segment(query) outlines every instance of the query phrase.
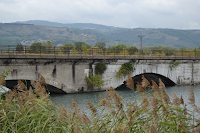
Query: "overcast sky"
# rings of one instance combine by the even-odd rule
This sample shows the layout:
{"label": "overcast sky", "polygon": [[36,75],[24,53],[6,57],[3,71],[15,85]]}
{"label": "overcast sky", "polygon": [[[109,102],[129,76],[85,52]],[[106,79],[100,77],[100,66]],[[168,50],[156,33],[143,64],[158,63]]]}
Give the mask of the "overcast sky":
{"label": "overcast sky", "polygon": [[0,22],[13,22],[17,21],[38,20],[45,20],[54,22],[67,23],[93,23],[106,25],[110,26],[130,28],[162,28],[185,29],[200,29],[200,0],[0,0]]}

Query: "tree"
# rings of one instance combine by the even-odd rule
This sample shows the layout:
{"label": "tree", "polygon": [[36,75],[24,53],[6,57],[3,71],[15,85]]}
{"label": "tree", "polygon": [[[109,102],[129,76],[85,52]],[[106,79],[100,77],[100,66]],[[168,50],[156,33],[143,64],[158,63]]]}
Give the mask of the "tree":
{"label": "tree", "polygon": [[89,50],[89,53],[93,55],[102,54],[103,54],[103,50],[96,46],[97,47],[93,47],[92,49],[92,46]]}
{"label": "tree", "polygon": [[97,42],[95,45],[95,47],[98,47],[102,49],[106,48],[106,43],[104,42]]}
{"label": "tree", "polygon": [[71,43],[67,43],[63,44],[63,45],[60,49],[63,53],[67,53],[69,51],[73,49],[74,45]]}
{"label": "tree", "polygon": [[39,53],[39,52],[41,49],[42,43],[40,42],[34,42],[36,43],[32,43],[30,47],[30,50],[33,50],[30,52],[35,53]]}
{"label": "tree", "polygon": [[74,46],[75,46],[77,50],[81,50],[82,48],[82,46],[86,46],[88,48],[92,47],[84,42],[75,42]]}
{"label": "tree", "polygon": [[24,50],[24,46],[23,48],[22,44],[18,44],[17,42],[16,51],[20,53],[21,52]]}
{"label": "tree", "polygon": [[180,51],[187,51],[187,47],[182,47],[184,48],[180,48]]}
{"label": "tree", "polygon": [[138,48],[134,46],[130,46],[132,47],[128,47],[128,53],[131,55],[136,53],[137,51],[138,53]]}
{"label": "tree", "polygon": [[48,41],[47,42],[43,42],[41,46],[42,46],[41,49],[42,52],[45,53],[51,53],[53,49],[54,45],[52,42]]}
{"label": "tree", "polygon": [[115,48],[116,48],[115,51],[116,54],[120,54],[120,52],[122,52],[125,48],[126,50],[126,45],[122,44],[118,44]]}

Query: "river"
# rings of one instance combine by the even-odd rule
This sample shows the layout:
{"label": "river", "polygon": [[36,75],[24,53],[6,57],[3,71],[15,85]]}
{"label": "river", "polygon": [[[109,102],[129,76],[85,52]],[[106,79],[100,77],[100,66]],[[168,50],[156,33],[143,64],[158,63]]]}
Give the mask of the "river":
{"label": "river", "polygon": [[[99,96],[101,93],[104,97],[106,96],[106,92],[94,92],[90,93],[74,94],[53,94],[51,95],[51,99],[55,105],[63,105],[67,108],[70,108],[70,104],[72,103],[73,99],[77,101],[79,106],[84,113],[89,114],[89,109],[87,109],[86,101],[88,101],[94,104],[97,104],[99,101]],[[171,87],[168,87],[166,88],[167,92],[170,97],[172,96],[172,92],[174,91],[180,99],[181,94],[182,95],[185,102],[186,103],[187,103],[189,94],[189,90],[190,86],[175,86]],[[126,90],[117,90],[116,92],[122,97],[124,102],[133,101],[134,101],[138,98],[140,93],[138,93],[134,91],[125,89]],[[200,106],[200,86],[192,86],[195,96],[195,102],[199,108]]]}

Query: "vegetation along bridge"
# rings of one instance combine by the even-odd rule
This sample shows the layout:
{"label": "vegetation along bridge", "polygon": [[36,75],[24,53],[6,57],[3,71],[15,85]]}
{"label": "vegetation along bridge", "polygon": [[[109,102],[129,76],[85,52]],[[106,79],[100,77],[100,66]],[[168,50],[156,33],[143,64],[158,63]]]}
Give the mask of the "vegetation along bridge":
{"label": "vegetation along bridge", "polygon": [[59,93],[72,93],[94,91],[104,90],[110,87],[116,88],[124,83],[129,72],[135,81],[141,81],[141,75],[144,75],[149,81],[153,80],[158,83],[158,79],[161,78],[163,82],[167,85],[200,84],[200,52],[195,50],[191,51],[151,51],[147,53],[143,51],[129,51],[125,49],[118,50],[118,49],[111,50],[107,49],[93,48],[81,49],[75,48],[61,49],[57,47],[41,47],[33,49],[28,48],[18,49],[8,47],[0,50],[0,69],[2,74],[5,70],[10,72],[6,78],[6,86],[9,88],[13,88],[19,79],[23,80],[29,87],[30,83],[30,80],[37,80],[40,74],[44,77],[50,92]]}

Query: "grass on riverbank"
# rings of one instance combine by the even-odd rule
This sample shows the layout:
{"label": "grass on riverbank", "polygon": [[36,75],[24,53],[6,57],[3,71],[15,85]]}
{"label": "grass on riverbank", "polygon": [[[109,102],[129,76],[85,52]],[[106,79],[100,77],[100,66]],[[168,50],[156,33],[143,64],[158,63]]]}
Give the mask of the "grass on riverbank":
{"label": "grass on riverbank", "polygon": [[[186,103],[181,96],[179,99],[174,92],[171,100],[166,92],[165,86],[160,79],[159,85],[152,81],[151,89],[155,92],[148,96],[145,89],[151,86],[144,76],[141,84],[137,83],[137,91],[141,93],[140,98],[136,101],[128,103],[124,103],[122,98],[111,88],[106,91],[106,97],[100,96],[100,101],[98,105],[93,105],[91,102],[87,101],[88,108],[91,110],[91,115],[87,116],[77,105],[76,100],[71,104],[71,108],[67,109],[63,106],[58,107],[51,102],[45,88],[45,81],[41,74],[39,79],[37,82],[31,81],[35,89],[31,89],[27,90],[26,86],[19,80],[18,83],[18,91],[14,90],[7,93],[5,97],[1,96],[0,101],[0,132],[38,132],[36,133],[44,132],[54,132],[58,133],[65,132],[78,133],[82,132],[93,133],[105,132],[124,133],[132,132],[136,133],[147,132],[153,133],[158,132],[200,132],[200,119],[194,118],[194,113],[200,113],[200,109],[195,104],[194,93],[191,87],[188,104],[193,108],[194,112],[189,111],[186,107]],[[133,90],[134,84],[129,74],[127,81],[127,86]]]}

